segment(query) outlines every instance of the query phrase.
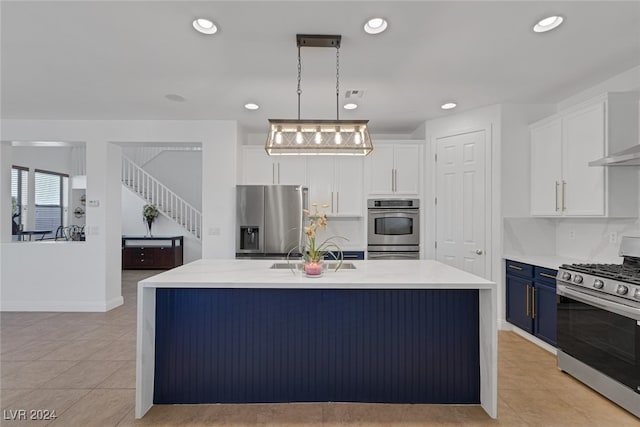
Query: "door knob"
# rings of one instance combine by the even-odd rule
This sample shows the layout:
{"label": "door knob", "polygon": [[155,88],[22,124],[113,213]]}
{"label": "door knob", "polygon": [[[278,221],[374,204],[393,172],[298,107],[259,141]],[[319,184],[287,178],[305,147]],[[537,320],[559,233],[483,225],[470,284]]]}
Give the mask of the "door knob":
{"label": "door knob", "polygon": [[483,254],[483,250],[479,249],[478,249],[474,252],[478,255],[482,255]]}

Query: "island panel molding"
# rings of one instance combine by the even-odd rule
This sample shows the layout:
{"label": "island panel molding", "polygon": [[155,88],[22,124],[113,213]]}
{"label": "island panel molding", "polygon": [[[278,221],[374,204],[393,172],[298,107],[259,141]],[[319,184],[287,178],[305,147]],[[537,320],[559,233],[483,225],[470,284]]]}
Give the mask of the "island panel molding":
{"label": "island panel molding", "polygon": [[154,404],[332,402],[422,403],[480,404],[480,380],[478,310],[478,290],[424,290],[299,289],[157,289],[156,294],[156,338],[154,393]]}

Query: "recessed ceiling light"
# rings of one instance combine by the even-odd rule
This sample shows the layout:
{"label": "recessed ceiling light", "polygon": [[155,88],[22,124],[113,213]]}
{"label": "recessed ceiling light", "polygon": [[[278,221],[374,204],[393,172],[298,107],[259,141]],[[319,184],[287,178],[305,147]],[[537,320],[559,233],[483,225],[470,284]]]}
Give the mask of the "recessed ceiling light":
{"label": "recessed ceiling light", "polygon": [[208,19],[202,18],[198,18],[193,21],[193,25],[194,29],[201,33],[210,35],[215,34],[218,30],[216,24],[212,21]]}
{"label": "recessed ceiling light", "polygon": [[368,20],[364,26],[364,30],[369,34],[378,34],[384,32],[387,28],[388,24],[386,20],[378,17],[379,18],[372,18]]}
{"label": "recessed ceiling light", "polygon": [[244,108],[248,110],[255,110],[259,109],[259,105],[258,105],[254,103],[248,103],[244,105]]}
{"label": "recessed ceiling light", "polygon": [[441,109],[442,109],[446,110],[455,108],[457,105],[456,103],[452,102],[448,102],[446,103],[441,105]]}
{"label": "recessed ceiling light", "polygon": [[354,103],[346,103],[348,104],[344,104],[343,108],[347,110],[354,110],[359,107],[358,106],[358,105]]}
{"label": "recessed ceiling light", "polygon": [[563,16],[551,16],[541,20],[535,25],[533,29],[535,33],[540,33],[549,31],[559,26],[563,21]]}
{"label": "recessed ceiling light", "polygon": [[183,97],[177,94],[168,94],[164,96],[169,100],[177,102],[183,102],[187,100]]}

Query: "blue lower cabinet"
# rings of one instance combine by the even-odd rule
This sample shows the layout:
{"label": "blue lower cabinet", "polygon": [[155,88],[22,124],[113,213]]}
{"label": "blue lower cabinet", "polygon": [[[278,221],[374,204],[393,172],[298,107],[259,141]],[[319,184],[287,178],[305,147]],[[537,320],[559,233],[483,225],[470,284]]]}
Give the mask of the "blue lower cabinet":
{"label": "blue lower cabinet", "polygon": [[476,290],[240,289],[156,289],[156,306],[154,404],[309,402],[445,403],[476,404],[480,402],[479,315],[479,294]]}
{"label": "blue lower cabinet", "polygon": [[532,334],[550,344],[556,346],[557,309],[556,304],[557,299],[555,278],[557,271],[552,269],[506,260],[506,320],[521,329]]}
{"label": "blue lower cabinet", "polygon": [[535,281],[534,292],[534,303],[535,311],[533,315],[534,319],[534,325],[535,335],[552,345],[556,345],[557,306],[556,288]]}
{"label": "blue lower cabinet", "polygon": [[531,280],[509,275],[506,275],[506,320],[511,323],[528,332],[533,334],[533,320],[530,311],[531,284]]}

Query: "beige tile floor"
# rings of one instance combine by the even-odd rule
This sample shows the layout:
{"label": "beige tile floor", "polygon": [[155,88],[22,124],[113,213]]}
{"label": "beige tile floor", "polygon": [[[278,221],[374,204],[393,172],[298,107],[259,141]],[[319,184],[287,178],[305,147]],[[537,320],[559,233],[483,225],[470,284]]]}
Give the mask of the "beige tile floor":
{"label": "beige tile floor", "polygon": [[[640,426],[640,421],[580,383],[557,370],[553,356],[511,332],[501,332],[499,336],[499,419],[493,421],[478,406],[352,404],[324,403],[312,404],[248,405],[156,406],[141,420],[134,420],[136,282],[156,272],[127,271],[123,273],[124,305],[107,313],[1,313],[0,381],[2,414],[0,421],[1,426],[177,426],[295,426],[299,425],[364,426],[426,426],[465,425],[550,426]],[[19,409],[55,409],[57,417],[54,421],[10,421],[11,412]]]}

